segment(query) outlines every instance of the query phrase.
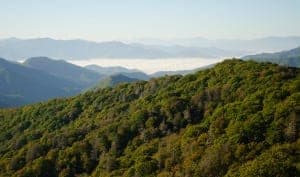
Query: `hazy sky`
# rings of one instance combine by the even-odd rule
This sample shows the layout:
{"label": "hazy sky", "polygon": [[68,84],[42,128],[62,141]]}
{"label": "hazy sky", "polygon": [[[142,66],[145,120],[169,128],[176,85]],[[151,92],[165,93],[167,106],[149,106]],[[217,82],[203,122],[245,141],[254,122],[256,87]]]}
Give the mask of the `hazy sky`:
{"label": "hazy sky", "polygon": [[285,36],[296,35],[300,36],[300,0],[0,0],[0,38],[15,37],[25,38],[40,37],[50,37],[60,39],[80,38],[98,41],[106,40],[110,40],[146,38],[170,38],[193,37],[199,36],[210,38],[254,38],[268,36]]}

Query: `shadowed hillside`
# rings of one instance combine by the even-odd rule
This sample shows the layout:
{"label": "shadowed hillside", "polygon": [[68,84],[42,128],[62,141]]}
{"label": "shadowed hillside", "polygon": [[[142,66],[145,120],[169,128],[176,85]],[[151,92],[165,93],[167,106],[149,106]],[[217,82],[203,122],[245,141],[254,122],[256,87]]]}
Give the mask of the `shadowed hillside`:
{"label": "shadowed hillside", "polygon": [[80,85],[84,88],[87,88],[101,80],[104,76],[104,75],[89,70],[79,66],[74,65],[63,60],[55,60],[45,57],[33,57],[35,58],[30,58],[25,61],[24,64],[25,65],[30,67],[36,69],[46,72],[50,74],[76,83]]}
{"label": "shadowed hillside", "polygon": [[17,106],[40,101],[44,101],[51,98],[60,97],[70,96],[80,92],[82,88],[79,84],[62,78],[59,78],[42,71],[27,67],[17,63],[13,63],[0,58],[0,107],[6,107]]}

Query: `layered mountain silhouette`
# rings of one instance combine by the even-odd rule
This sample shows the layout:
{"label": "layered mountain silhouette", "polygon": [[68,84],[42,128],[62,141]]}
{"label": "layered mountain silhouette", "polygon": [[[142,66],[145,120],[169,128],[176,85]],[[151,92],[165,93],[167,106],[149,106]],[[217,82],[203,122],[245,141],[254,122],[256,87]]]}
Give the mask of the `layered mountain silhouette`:
{"label": "layered mountain silhouette", "polygon": [[29,67],[22,65],[18,63],[13,63],[3,59],[0,59],[0,107],[16,106],[35,102],[39,101],[43,101],[51,98],[60,97],[70,96],[79,93],[82,89],[81,85],[78,84],[69,80],[54,76],[46,72]]}
{"label": "layered mountain silhouette", "polygon": [[249,59],[257,61],[265,62],[269,62],[276,63],[282,65],[297,67],[300,67],[300,47],[298,47],[293,49],[279,52],[273,53],[264,53],[253,55],[249,55],[242,58],[248,60],[250,60]]}
{"label": "layered mountain silhouette", "polygon": [[[28,59],[21,64],[8,61],[4,59],[0,59],[0,77],[1,81],[0,90],[0,107],[7,107],[16,106],[47,100],[51,98],[65,97],[77,94],[89,89],[112,87],[119,84],[119,83],[132,82],[139,80],[148,80],[154,77],[158,77],[166,75],[186,75],[201,70],[213,67],[214,65],[198,68],[192,70],[172,71],[160,71],[149,75],[135,69],[129,69],[117,66],[115,67],[103,67],[95,65],[90,65],[85,67],[81,67],[67,62],[63,60],[56,60],[46,57],[33,57]],[[296,67],[300,67],[300,47],[282,52],[270,53],[264,53],[255,55],[251,55],[243,57],[244,60],[253,60],[263,62],[269,62]]]}
{"label": "layered mountain silhouette", "polygon": [[[101,88],[114,86],[120,83],[136,81],[137,80],[148,80],[149,76],[141,72],[135,72],[138,70],[129,70],[125,68],[117,70],[113,68],[108,68],[102,67],[102,69],[106,71],[106,75],[100,73],[92,70],[69,63],[63,60],[55,60],[45,57],[35,57],[28,59],[21,64],[5,60],[6,59],[0,59],[0,107],[10,107],[23,105],[36,102],[44,101],[53,98],[72,96],[80,93],[91,88]],[[125,71],[133,71],[131,72],[124,72]]]}
{"label": "layered mountain silhouette", "polygon": [[289,50],[289,49],[298,47],[300,44],[300,36],[288,36],[284,37],[272,36],[268,37],[253,39],[217,39],[213,40],[201,37],[187,38],[167,39],[167,40],[151,38],[147,38],[143,39],[135,40],[135,42],[142,43],[148,45],[165,45],[169,46],[176,45],[186,46],[203,47],[214,47],[228,51],[241,51],[241,55],[236,55],[236,57],[244,55],[247,53],[276,52],[275,51]]}
{"label": "layered mountain silhouette", "polygon": [[31,57],[40,56],[46,56],[52,58],[77,59],[104,58],[149,58],[147,59],[156,58],[167,58],[190,57],[196,57],[213,58],[217,57],[241,55],[240,52],[227,51],[213,47],[195,47],[176,45],[170,46],[166,46],[135,44],[130,44],[117,41],[103,42],[94,42],[82,40],[57,40],[49,38],[25,39],[25,40],[14,38],[0,40],[0,57],[6,58],[10,60],[23,60]]}
{"label": "layered mountain silhouette", "polygon": [[45,57],[33,57],[35,58],[30,58],[26,60],[23,64],[32,68],[46,72],[57,77],[65,79],[76,83],[82,86],[83,87],[88,87],[96,83],[101,80],[104,76],[104,74],[100,74],[98,73],[82,67],[69,63],[63,60],[55,60]]}
{"label": "layered mountain silhouette", "polygon": [[83,40],[57,40],[49,38],[22,39],[12,38],[4,39],[0,40],[0,57],[9,59],[10,60],[22,60],[36,56],[46,56],[52,58],[75,59],[104,58],[176,58],[197,57],[208,58],[231,57],[236,57],[265,51],[272,52],[294,48],[300,45],[300,37],[294,36],[288,37],[271,37],[248,40],[219,39],[215,40],[211,40],[199,37],[195,38],[175,39],[166,40],[154,39],[145,39],[137,40],[136,43],[126,43],[118,41],[100,42],[95,42]]}

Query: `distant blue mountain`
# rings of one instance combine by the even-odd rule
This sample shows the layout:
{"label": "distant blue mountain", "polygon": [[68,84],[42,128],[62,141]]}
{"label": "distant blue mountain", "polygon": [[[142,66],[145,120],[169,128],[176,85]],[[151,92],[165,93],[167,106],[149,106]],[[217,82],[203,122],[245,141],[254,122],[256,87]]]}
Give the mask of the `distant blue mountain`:
{"label": "distant blue mountain", "polygon": [[210,58],[240,55],[240,52],[236,52],[228,51],[209,46],[204,48],[178,45],[168,46],[157,46],[138,44],[128,44],[116,41],[108,42],[94,42],[82,40],[56,40],[49,38],[28,39],[24,40],[15,38],[10,38],[8,39],[0,40],[0,57],[6,58],[10,60],[23,60],[27,58],[38,56],[46,56],[51,58],[78,59],[103,58],[149,58],[147,59],[155,58],[164,58],[193,57]]}
{"label": "distant blue mountain", "polygon": [[42,101],[52,98],[62,97],[74,95],[81,92],[82,86],[76,83],[66,79],[61,78],[51,75],[46,72],[22,65],[18,63],[14,63],[0,58],[0,107],[5,107],[18,106],[31,103]]}
{"label": "distant blue mountain", "polygon": [[78,94],[96,85],[97,88],[101,88],[116,85],[120,83],[137,81],[138,80],[148,80],[149,76],[137,70],[131,70],[119,67],[100,68],[105,70],[108,75],[104,75],[88,69],[74,65],[63,60],[55,60],[45,57],[33,57],[35,58],[30,58],[23,62],[23,64],[17,63],[0,58],[0,107],[8,107],[21,106],[27,104],[43,101],[50,99],[70,96]]}
{"label": "distant blue mountain", "polygon": [[264,62],[269,62],[276,63],[282,65],[290,66],[295,67],[300,67],[300,47],[298,47],[290,50],[272,53],[263,53],[254,55],[250,55],[243,57],[243,59],[248,60],[252,60]]}
{"label": "distant blue mountain", "polygon": [[[235,51],[232,53],[237,54],[236,57],[245,55],[249,54],[265,52],[273,52],[277,51],[288,50],[300,46],[300,36],[296,36],[278,37],[274,36],[272,37],[267,37],[247,40],[243,39],[218,39],[212,40],[200,37],[188,38],[177,38],[165,40],[159,39],[144,39],[136,40],[133,42],[142,43],[148,45],[164,45],[171,46],[175,45],[188,46],[198,47],[202,48],[209,47],[213,47],[227,51]],[[240,50],[240,53],[236,52]]]}
{"label": "distant blue mountain", "polygon": [[56,60],[45,57],[34,57],[26,60],[23,64],[32,68],[40,70],[48,73],[57,77],[65,79],[76,83],[80,85],[84,88],[85,87],[87,88],[96,83],[100,81],[104,76],[104,75],[76,65],[67,62],[63,60]]}

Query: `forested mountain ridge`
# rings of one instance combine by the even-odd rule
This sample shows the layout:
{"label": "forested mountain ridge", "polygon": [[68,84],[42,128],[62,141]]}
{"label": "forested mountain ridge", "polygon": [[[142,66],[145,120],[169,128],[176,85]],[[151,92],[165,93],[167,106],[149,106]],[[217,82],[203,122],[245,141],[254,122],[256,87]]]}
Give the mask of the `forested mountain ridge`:
{"label": "forested mountain ridge", "polygon": [[116,75],[112,75],[105,78],[98,83],[92,88],[93,90],[103,88],[109,87],[113,87],[119,84],[125,83],[129,83],[138,81],[138,79],[134,78],[127,77],[126,75],[120,74],[114,74]]}
{"label": "forested mountain ridge", "polygon": [[123,67],[119,66],[111,67],[104,67],[96,65],[90,65],[83,67],[90,70],[91,70],[103,75],[110,76],[114,75],[121,74],[130,78],[141,80],[147,80],[151,77],[150,76],[143,72],[139,70],[135,69],[130,69]]}
{"label": "forested mountain ridge", "polygon": [[89,92],[67,99],[58,99],[16,109],[0,109],[0,176],[134,176],[198,176],[209,177],[224,176],[229,177],[242,176],[246,177],[255,176],[299,176],[299,158],[300,70],[296,68],[290,68],[267,63],[258,63],[250,61],[232,60],[226,60],[212,68],[185,76],[168,76],[130,84],[122,84],[112,88],[107,88]]}

